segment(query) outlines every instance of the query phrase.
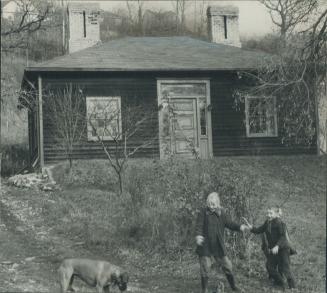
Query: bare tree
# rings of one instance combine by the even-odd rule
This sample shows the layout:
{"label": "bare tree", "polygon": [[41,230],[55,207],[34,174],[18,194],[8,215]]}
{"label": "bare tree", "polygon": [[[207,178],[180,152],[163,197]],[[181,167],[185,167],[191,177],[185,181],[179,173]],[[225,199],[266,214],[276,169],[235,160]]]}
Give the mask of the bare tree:
{"label": "bare tree", "polygon": [[196,26],[195,33],[199,34],[197,35],[200,36],[205,36],[207,35],[206,24],[207,23],[206,10],[205,8],[207,5],[205,0],[202,0],[202,1],[199,8],[199,13],[200,17],[199,21]]}
{"label": "bare tree", "polygon": [[295,27],[302,23],[306,23],[309,19],[311,14],[318,6],[319,0],[260,0],[268,9],[273,23],[279,28],[282,40],[285,40],[287,33],[291,33]]}
{"label": "bare tree", "polygon": [[129,19],[132,27],[136,32],[139,35],[144,35],[144,30],[143,32],[144,25],[143,27],[144,13],[144,2],[140,0],[134,1],[133,0],[133,4],[129,3],[131,2],[127,0],[126,3],[128,11]]}
{"label": "bare tree", "polygon": [[29,35],[34,33],[38,31],[49,16],[50,12],[52,6],[50,2],[38,0],[17,0],[14,2],[18,5],[18,10],[11,19],[4,19],[1,10],[1,51],[9,51],[16,48],[26,48]]}
{"label": "bare tree", "polygon": [[45,96],[44,105],[47,114],[46,118],[51,128],[51,133],[54,140],[54,146],[63,150],[66,155],[69,162],[70,169],[72,169],[73,163],[73,155],[74,145],[81,141],[85,136],[86,125],[85,112],[85,98],[82,89],[79,87],[70,83],[66,85],[63,89],[52,90]]}
{"label": "bare tree", "polygon": [[185,29],[186,13],[187,7],[188,9],[188,4],[186,0],[176,0],[172,2],[175,11],[176,17],[176,31],[179,35],[179,33],[183,33]]}
{"label": "bare tree", "polygon": [[[276,107],[278,111],[279,125],[283,131],[278,134],[283,138],[285,143],[312,144],[314,139],[318,139],[320,131],[319,128],[318,112],[319,98],[326,95],[321,92],[326,88],[321,84],[326,84],[326,43],[327,21],[327,9],[320,12],[319,16],[314,23],[305,30],[301,32],[295,33],[286,37],[284,47],[272,61],[266,64],[257,73],[244,73],[244,76],[249,77],[254,82],[254,86],[250,87],[243,91],[238,95],[238,100],[247,96],[268,97],[276,96]],[[319,140],[316,147],[319,148]]]}
{"label": "bare tree", "polygon": [[156,139],[157,135],[149,136],[144,136],[144,133],[149,131],[148,126],[153,124],[153,119],[155,117],[155,111],[142,104],[138,105],[127,106],[122,109],[116,105],[111,101],[100,103],[94,103],[91,108],[88,109],[88,116],[89,132],[91,131],[93,137],[101,146],[111,167],[113,168],[118,178],[119,188],[119,194],[123,193],[123,174],[126,169],[129,159],[141,149],[150,146]]}
{"label": "bare tree", "polygon": [[[51,5],[47,1],[27,0],[16,0],[16,2],[19,7],[19,11],[15,15],[14,19],[8,20],[3,17],[2,5],[1,8],[1,51],[2,57],[4,52],[11,52],[15,49],[20,48],[26,49],[28,42],[28,36],[39,30],[49,14]],[[11,83],[7,83],[8,79],[1,71],[1,87],[0,110],[1,111],[5,97],[10,93],[14,94],[18,92],[11,89]]]}

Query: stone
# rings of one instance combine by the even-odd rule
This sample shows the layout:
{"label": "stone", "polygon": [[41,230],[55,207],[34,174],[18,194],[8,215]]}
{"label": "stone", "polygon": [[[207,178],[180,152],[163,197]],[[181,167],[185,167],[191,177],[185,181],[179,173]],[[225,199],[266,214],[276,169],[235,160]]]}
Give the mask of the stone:
{"label": "stone", "polygon": [[26,263],[27,262],[30,262],[34,260],[35,260],[36,257],[35,256],[33,257],[29,257],[25,258]]}

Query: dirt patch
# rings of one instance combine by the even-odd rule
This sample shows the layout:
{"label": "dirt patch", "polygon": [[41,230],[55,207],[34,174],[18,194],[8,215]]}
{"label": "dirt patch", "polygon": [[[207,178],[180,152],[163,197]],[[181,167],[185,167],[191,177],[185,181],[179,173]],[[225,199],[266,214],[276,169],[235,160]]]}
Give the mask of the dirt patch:
{"label": "dirt patch", "polygon": [[[44,226],[37,210],[35,210],[25,201],[11,196],[13,191],[17,193],[23,192],[13,187],[3,186],[0,204],[0,239],[4,239],[0,242],[0,278],[2,281],[0,287],[0,292],[53,292],[59,290],[57,279],[57,269],[61,260],[67,257],[85,257],[99,259],[103,259],[103,256],[93,253],[88,250],[83,248],[83,243],[69,240],[54,234],[49,227]],[[139,292],[148,293],[137,280],[130,282],[129,292]],[[76,286],[82,293],[91,290],[81,282],[77,281]]]}

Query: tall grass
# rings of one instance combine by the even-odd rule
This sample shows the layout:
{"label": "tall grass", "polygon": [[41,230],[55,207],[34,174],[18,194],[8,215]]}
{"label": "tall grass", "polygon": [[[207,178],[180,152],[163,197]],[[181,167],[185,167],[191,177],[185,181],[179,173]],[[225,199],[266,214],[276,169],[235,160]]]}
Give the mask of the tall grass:
{"label": "tall grass", "polygon": [[[154,286],[161,285],[171,292],[177,292],[176,288],[183,288],[179,292],[196,292],[199,286],[197,261],[194,252],[194,223],[197,211],[204,204],[206,195],[213,190],[220,191],[224,208],[238,222],[240,215],[245,216],[256,225],[263,224],[266,208],[281,203],[288,198],[283,208],[283,218],[287,225],[291,239],[299,254],[292,257],[292,268],[299,288],[293,292],[325,292],[326,244],[326,158],[314,156],[271,156],[262,157],[217,158],[210,161],[183,161],[131,160],[125,175],[125,191],[119,198],[116,194],[116,178],[105,161],[77,161],[71,174],[67,163],[59,164],[54,169],[54,179],[61,184],[61,189],[47,194],[22,190],[16,197],[33,203],[43,211],[42,223],[52,228],[51,231],[63,234],[64,238],[71,238],[77,242],[82,242],[96,255],[98,251],[104,258],[109,257],[132,268],[139,268],[142,275],[147,272],[143,280],[147,285],[150,281],[149,274],[156,277],[152,278]],[[228,253],[231,257],[239,284],[244,286],[245,292],[273,292],[267,278],[260,237],[250,234],[228,233],[226,239]],[[216,282],[217,274],[213,273],[212,282]],[[222,276],[219,280],[226,284]]]}
{"label": "tall grass", "polygon": [[[132,246],[142,251],[158,251],[176,255],[182,250],[190,250],[194,248],[194,226],[198,211],[205,204],[205,199],[209,192],[218,191],[221,195],[223,205],[227,212],[239,223],[242,215],[251,219],[256,216],[252,213],[263,203],[263,195],[251,174],[245,174],[235,161],[225,161],[225,165],[219,164],[215,161],[198,160],[194,161],[172,160],[163,161],[155,160],[148,161],[134,160],[129,166],[124,175],[125,191],[121,197],[114,196],[115,177],[108,167],[105,162],[99,161],[88,162],[78,161],[68,177],[68,167],[63,164],[54,169],[55,180],[70,188],[79,187],[74,196],[67,196],[65,192],[60,193],[62,201],[56,206],[57,212],[66,214],[59,217],[70,222],[73,230],[78,234],[82,233],[88,241],[101,243],[106,246],[108,239],[119,239],[120,243],[127,246]],[[243,238],[239,233],[229,234],[228,245],[233,253],[237,255],[242,255],[246,254]],[[86,195],[83,186],[94,187]]]}

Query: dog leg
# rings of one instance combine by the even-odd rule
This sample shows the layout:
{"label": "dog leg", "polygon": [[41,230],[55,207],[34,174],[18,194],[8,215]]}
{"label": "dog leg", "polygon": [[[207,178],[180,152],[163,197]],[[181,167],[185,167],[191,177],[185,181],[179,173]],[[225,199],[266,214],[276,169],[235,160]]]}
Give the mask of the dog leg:
{"label": "dog leg", "polygon": [[71,287],[71,286],[73,279],[73,269],[69,267],[65,267],[63,266],[59,268],[59,275],[60,281],[61,293],[66,293]]}
{"label": "dog leg", "polygon": [[98,284],[96,285],[97,293],[105,293],[102,285]]}
{"label": "dog leg", "polygon": [[67,271],[62,268],[60,268],[59,271],[59,279],[61,291],[61,293],[66,293],[69,286],[70,277],[71,277],[67,272]]}
{"label": "dog leg", "polygon": [[73,292],[75,292],[75,290],[72,286],[74,278],[74,275],[72,275],[70,279],[70,281],[68,287],[68,291]]}

